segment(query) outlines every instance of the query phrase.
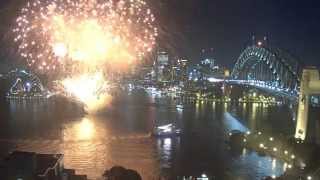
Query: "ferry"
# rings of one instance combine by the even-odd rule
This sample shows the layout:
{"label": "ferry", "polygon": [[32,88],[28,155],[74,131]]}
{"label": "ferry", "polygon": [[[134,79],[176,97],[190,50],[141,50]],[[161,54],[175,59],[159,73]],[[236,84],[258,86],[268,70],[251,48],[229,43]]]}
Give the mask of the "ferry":
{"label": "ferry", "polygon": [[179,136],[181,133],[181,129],[177,128],[174,124],[170,123],[171,124],[161,125],[163,126],[158,126],[154,127],[153,134],[153,136],[158,137],[162,137]]}
{"label": "ferry", "polygon": [[181,104],[177,104],[176,107],[176,109],[181,110],[185,109],[183,108],[185,107]]}

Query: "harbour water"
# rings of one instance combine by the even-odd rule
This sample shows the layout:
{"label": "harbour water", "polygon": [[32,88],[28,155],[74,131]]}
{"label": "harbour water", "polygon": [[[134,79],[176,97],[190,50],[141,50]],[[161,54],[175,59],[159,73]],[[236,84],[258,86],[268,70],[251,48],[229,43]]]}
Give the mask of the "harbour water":
{"label": "harbour water", "polygon": [[[260,131],[271,134],[276,137],[280,134],[286,136],[294,133],[294,124],[288,107],[284,105],[279,106],[253,103],[224,103],[175,99],[164,97],[155,97],[143,92],[135,92],[130,94],[125,94],[113,98],[111,104],[97,114],[82,114],[80,109],[76,104],[55,99],[45,100],[11,100],[1,104],[0,115],[0,152],[1,158],[13,150],[35,151],[41,153],[63,153],[65,168],[75,168],[78,174],[87,174],[90,179],[99,179],[105,170],[115,165],[119,165],[137,170],[145,180],[162,178],[171,179],[183,176],[199,176],[203,174],[220,179],[244,180],[251,179],[260,179],[265,176],[278,175],[282,174],[284,170],[284,163],[271,157],[259,155],[246,149],[241,152],[234,152],[230,150],[226,142],[229,130],[238,129],[244,131]],[[155,121],[165,123],[175,122],[184,132],[180,137],[170,138],[155,138],[150,135]],[[177,108],[176,104],[182,104],[184,108]]]}

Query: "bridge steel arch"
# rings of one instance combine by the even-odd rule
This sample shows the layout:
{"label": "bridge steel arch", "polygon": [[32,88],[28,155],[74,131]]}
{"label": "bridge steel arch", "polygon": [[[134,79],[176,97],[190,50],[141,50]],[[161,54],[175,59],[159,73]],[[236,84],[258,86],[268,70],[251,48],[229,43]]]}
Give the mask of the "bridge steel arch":
{"label": "bridge steel arch", "polygon": [[237,61],[231,73],[231,77],[236,80],[248,80],[259,83],[264,82],[266,85],[279,88],[283,90],[297,94],[300,81],[301,67],[298,61],[286,52],[279,49],[274,49],[263,46],[257,46],[253,45],[248,47],[242,52]]}

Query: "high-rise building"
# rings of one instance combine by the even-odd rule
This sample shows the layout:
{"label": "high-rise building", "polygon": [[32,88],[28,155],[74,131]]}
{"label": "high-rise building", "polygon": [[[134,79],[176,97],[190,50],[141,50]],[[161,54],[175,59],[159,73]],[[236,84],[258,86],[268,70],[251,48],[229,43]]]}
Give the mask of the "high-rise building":
{"label": "high-rise building", "polygon": [[164,51],[161,51],[157,53],[157,55],[156,60],[154,66],[155,70],[156,80],[160,82],[164,81],[168,81],[169,80],[167,76],[168,76],[168,72],[170,71],[168,65],[169,67],[169,55],[168,53]]}
{"label": "high-rise building", "polygon": [[189,60],[185,59],[176,58],[176,59],[172,61],[170,65],[171,81],[172,82],[175,84],[183,85],[185,81],[186,82],[188,78],[187,70],[188,62],[188,61]]}
{"label": "high-rise building", "polygon": [[201,65],[206,66],[207,66],[211,69],[214,69],[215,67],[215,59],[211,58],[207,58],[201,61]]}
{"label": "high-rise building", "polygon": [[214,49],[212,48],[208,48],[210,49],[202,49],[201,53],[200,54],[200,65],[203,67],[207,67],[207,68],[212,70],[218,68],[216,61],[214,57]]}
{"label": "high-rise building", "polygon": [[188,60],[186,59],[181,59],[179,60],[178,61],[178,67],[179,71],[178,78],[181,83],[179,84],[186,82],[188,78]]}
{"label": "high-rise building", "polygon": [[168,53],[164,51],[160,51],[159,53],[158,51],[157,57],[157,61],[158,65],[163,66],[168,65],[169,63],[169,55]]}
{"label": "high-rise building", "polygon": [[216,78],[220,79],[224,78],[224,68],[218,66],[216,61],[214,57],[213,56],[213,48],[209,48],[211,49],[203,49],[200,54],[200,63],[195,65],[192,69],[189,74],[189,80],[196,81],[205,81],[211,78]]}

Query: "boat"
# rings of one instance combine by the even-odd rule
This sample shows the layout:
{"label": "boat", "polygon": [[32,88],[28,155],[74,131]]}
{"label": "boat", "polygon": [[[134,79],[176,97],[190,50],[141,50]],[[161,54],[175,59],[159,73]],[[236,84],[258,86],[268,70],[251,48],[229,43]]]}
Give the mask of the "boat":
{"label": "boat", "polygon": [[177,104],[176,107],[178,110],[183,110],[184,108],[185,107],[181,104]]}
{"label": "boat", "polygon": [[177,128],[174,124],[170,123],[172,124],[161,125],[163,126],[158,126],[154,127],[153,134],[153,136],[159,137],[163,137],[178,136],[181,134],[181,129]]}

